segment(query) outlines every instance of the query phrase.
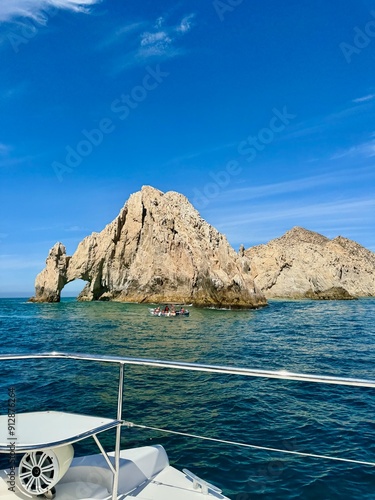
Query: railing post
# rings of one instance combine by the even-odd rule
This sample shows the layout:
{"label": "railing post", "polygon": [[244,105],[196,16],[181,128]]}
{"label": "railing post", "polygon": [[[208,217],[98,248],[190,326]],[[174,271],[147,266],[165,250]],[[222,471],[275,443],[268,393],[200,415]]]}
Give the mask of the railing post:
{"label": "railing post", "polygon": [[[113,479],[112,496],[112,500],[117,500],[119,479],[120,459],[121,432],[122,426],[123,425],[119,424],[116,429],[115,459],[115,471]],[[117,411],[117,421],[122,419],[123,391],[124,377],[124,364],[120,362],[119,373],[118,400]]]}

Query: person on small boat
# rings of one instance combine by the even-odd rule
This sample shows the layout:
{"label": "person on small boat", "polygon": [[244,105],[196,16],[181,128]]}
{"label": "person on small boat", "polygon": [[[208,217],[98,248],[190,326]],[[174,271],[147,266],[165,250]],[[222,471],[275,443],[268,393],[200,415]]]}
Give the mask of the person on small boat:
{"label": "person on small boat", "polygon": [[160,311],[160,307],[159,306],[154,309],[154,314],[158,314],[162,311]]}
{"label": "person on small boat", "polygon": [[168,313],[169,311],[169,307],[167,304],[164,308],[164,313]]}

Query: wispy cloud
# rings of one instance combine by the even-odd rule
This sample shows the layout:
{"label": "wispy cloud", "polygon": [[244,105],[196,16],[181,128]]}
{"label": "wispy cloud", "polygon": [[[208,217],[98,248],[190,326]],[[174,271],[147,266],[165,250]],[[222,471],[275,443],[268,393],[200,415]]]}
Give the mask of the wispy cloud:
{"label": "wispy cloud", "polygon": [[244,243],[246,247],[256,244],[265,243],[271,239],[278,237],[294,226],[300,226],[313,230],[330,237],[341,235],[354,239],[365,245],[373,226],[373,217],[375,206],[375,200],[371,198],[362,198],[340,199],[324,202],[318,202],[302,200],[291,202],[243,205],[239,214],[238,208],[215,213],[207,219],[220,231],[224,233],[232,244]]}
{"label": "wispy cloud", "polygon": [[267,242],[274,238],[279,237],[294,226],[301,226],[325,235],[330,238],[340,235],[353,239],[371,250],[369,235],[372,234],[375,201],[372,197],[353,197],[349,199],[334,199],[330,201],[317,202],[312,199],[287,200],[255,204],[253,202],[241,204],[241,213],[238,209],[238,205],[231,207],[225,204],[225,209],[206,212],[203,216],[220,231],[224,233],[233,246],[237,246],[242,243],[247,247]]}
{"label": "wispy cloud", "polygon": [[10,168],[16,166],[22,165],[27,168],[31,168],[37,164],[44,156],[44,152],[40,152],[33,155],[29,154],[27,155],[23,155],[18,153],[17,148],[12,145],[0,143],[0,168]]}
{"label": "wispy cloud", "polygon": [[238,146],[238,141],[234,141],[229,143],[217,145],[193,152],[169,159],[165,164],[165,166],[175,165],[179,165],[190,160],[203,156],[204,156]]}
{"label": "wispy cloud", "polygon": [[2,105],[8,101],[19,97],[26,92],[27,92],[28,88],[28,84],[26,82],[22,82],[7,88],[6,87],[2,88],[0,88],[0,101]]}
{"label": "wispy cloud", "polygon": [[133,22],[122,26],[116,29],[106,38],[100,42],[97,46],[99,50],[108,48],[115,44],[124,43],[125,40],[128,41],[127,39],[131,36],[138,36],[141,31],[147,28],[147,22],[143,21]]}
{"label": "wispy cloud", "polygon": [[[305,197],[308,192],[316,192],[316,188],[327,188],[341,186],[345,184],[353,185],[353,170],[343,168],[331,170],[330,172],[298,178],[290,179],[285,181],[239,187],[228,188],[222,191],[217,199],[222,203],[233,205],[237,211],[239,202],[252,202],[253,200],[265,198],[269,203],[274,198],[280,199],[284,196],[288,196],[293,193]],[[375,173],[372,166],[365,166],[356,168],[355,177],[355,182],[374,182],[375,177]],[[214,211],[218,208],[215,206]]]}
{"label": "wispy cloud", "polygon": [[74,225],[69,227],[68,227],[63,230],[66,232],[89,232],[89,230],[83,227],[77,226],[78,225]]}
{"label": "wispy cloud", "polygon": [[326,217],[330,219],[347,221],[351,218],[358,220],[363,220],[367,215],[372,214],[375,207],[375,200],[371,198],[366,199],[362,198],[358,199],[354,198],[350,200],[335,200],[330,202],[314,203],[308,203],[304,202],[292,204],[288,203],[283,206],[279,204],[270,204],[267,210],[263,205],[260,207],[253,207],[247,211],[245,209],[242,214],[234,213],[228,215],[227,219],[222,221],[221,226],[229,227],[234,226],[240,226],[247,223],[261,222],[274,221],[283,219],[288,220],[294,220],[297,226],[301,219],[308,220],[318,219],[322,217]]}
{"label": "wispy cloud", "polygon": [[70,10],[76,12],[89,12],[89,7],[99,2],[101,0],[2,0],[0,3],[0,22],[4,22],[11,21],[18,18],[24,18],[39,19],[44,10],[48,10],[52,8]]}
{"label": "wispy cloud", "polygon": [[22,255],[6,254],[2,254],[4,255],[0,255],[0,270],[6,270],[15,269],[13,270],[22,269],[40,269],[43,265],[43,259],[39,260],[40,259],[27,259]]}
{"label": "wispy cloud", "polygon": [[375,95],[369,95],[361,98],[354,99],[338,110],[323,116],[316,117],[312,120],[297,123],[289,127],[290,133],[282,135],[284,140],[310,136],[319,135],[342,124],[346,123],[350,120],[368,110],[373,109],[374,105],[373,99]]}
{"label": "wispy cloud", "polygon": [[18,157],[14,155],[14,148],[12,145],[0,142],[0,168],[10,168],[17,165],[24,164],[30,161],[32,157],[30,156]]}
{"label": "wispy cloud", "polygon": [[375,140],[370,140],[372,141],[365,142],[355,146],[339,151],[330,157],[331,160],[335,160],[342,159],[346,157],[356,157],[360,156],[368,158],[375,156]]}
{"label": "wispy cloud", "polygon": [[184,17],[181,21],[179,26],[177,26],[176,31],[182,33],[184,33],[190,31],[194,17],[194,14],[190,14],[190,15]]}
{"label": "wispy cloud", "polygon": [[12,147],[10,145],[2,143],[0,143],[0,156],[7,156],[9,154],[12,149]]}
{"label": "wispy cloud", "polygon": [[142,33],[140,37],[140,44],[138,50],[138,56],[145,58],[156,55],[158,56],[171,54],[175,53],[176,49],[173,45],[177,38],[191,30],[194,15],[190,14],[189,16],[185,16],[177,25],[167,25],[166,19],[162,17],[158,18],[154,26],[149,30]]}
{"label": "wispy cloud", "polygon": [[180,39],[188,33],[192,29],[194,21],[195,14],[188,14],[176,23],[169,23],[166,15],[158,18],[153,22],[141,22],[133,23],[116,30],[114,34],[103,43],[99,47],[105,47],[114,43],[122,43],[125,35],[132,35],[132,39],[131,48],[126,55],[119,60],[116,65],[116,73],[138,64],[143,65],[153,59],[167,59],[182,54],[184,51],[178,43]]}
{"label": "wispy cloud", "polygon": [[283,195],[287,195],[291,193],[301,193],[307,190],[313,189],[319,186],[325,186],[331,184],[337,184],[338,175],[336,171],[335,173],[323,174],[297,179],[293,179],[286,181],[266,184],[255,186],[250,186],[242,188],[232,189],[222,193],[220,198],[230,202],[237,202],[242,200],[247,201],[253,200],[259,198],[268,198],[272,196]]}
{"label": "wispy cloud", "polygon": [[375,98],[375,94],[368,94],[368,95],[354,99],[353,100],[352,102],[356,103],[360,103],[372,100]]}

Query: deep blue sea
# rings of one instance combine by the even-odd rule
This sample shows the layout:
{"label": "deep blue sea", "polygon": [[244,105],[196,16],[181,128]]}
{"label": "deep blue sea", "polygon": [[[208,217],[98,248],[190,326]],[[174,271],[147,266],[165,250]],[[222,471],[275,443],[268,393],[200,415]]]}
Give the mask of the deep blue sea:
{"label": "deep blue sea", "polygon": [[[162,318],[149,316],[147,305],[102,302],[80,303],[68,298],[57,304],[34,304],[22,299],[0,299],[0,353],[61,351],[165,359],[275,370],[282,369],[299,372],[375,379],[375,299],[363,299],[356,301],[271,301],[266,308],[250,311],[227,311],[190,308],[190,317]],[[127,367],[125,373],[123,419],[141,424],[257,445],[375,462],[375,390],[371,389],[212,374],[202,374],[145,367]],[[171,464],[181,469],[185,467],[222,488],[224,493],[234,500],[299,499],[324,500],[375,499],[375,467],[281,454],[168,435],[155,431],[124,428],[121,447],[129,447],[160,443],[167,449]],[[56,409],[116,417],[117,367],[63,359],[0,363],[0,414],[5,414],[8,388],[15,385],[18,412]],[[97,452],[96,447],[89,442],[76,446],[76,453]],[[113,437],[110,433],[103,441],[106,447],[112,447]]]}

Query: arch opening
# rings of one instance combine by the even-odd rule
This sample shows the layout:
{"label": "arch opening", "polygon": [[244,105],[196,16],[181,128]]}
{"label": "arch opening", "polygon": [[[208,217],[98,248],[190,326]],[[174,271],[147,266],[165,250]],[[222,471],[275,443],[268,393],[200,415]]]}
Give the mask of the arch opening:
{"label": "arch opening", "polygon": [[74,279],[65,285],[61,291],[61,298],[73,297],[77,298],[78,296],[82,291],[88,283],[88,281],[80,279]]}

